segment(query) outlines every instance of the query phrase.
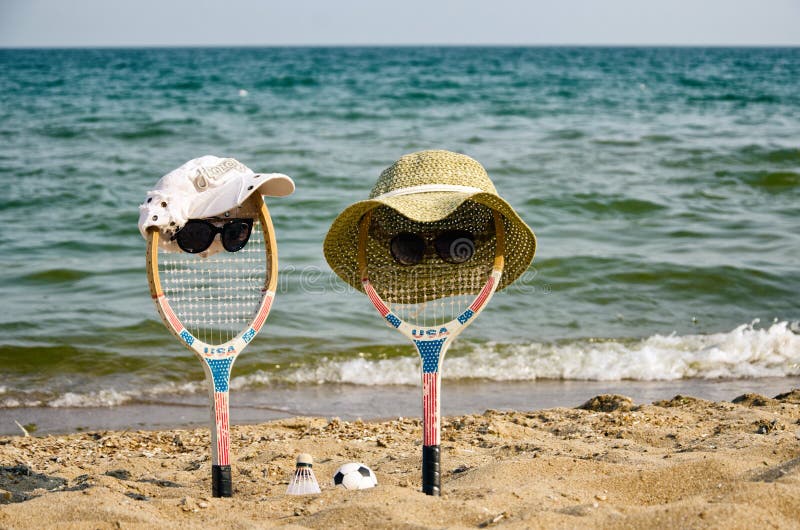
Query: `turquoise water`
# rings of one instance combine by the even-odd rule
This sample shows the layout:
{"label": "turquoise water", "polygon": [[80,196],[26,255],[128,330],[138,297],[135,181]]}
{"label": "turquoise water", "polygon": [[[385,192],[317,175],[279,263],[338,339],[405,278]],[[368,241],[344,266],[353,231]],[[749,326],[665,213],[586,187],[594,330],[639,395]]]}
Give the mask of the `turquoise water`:
{"label": "turquoise water", "polygon": [[381,323],[364,296],[344,288],[324,263],[320,244],[334,216],[350,203],[365,197],[381,170],[406,152],[438,147],[466,153],[483,162],[499,190],[537,233],[540,250],[524,279],[498,296],[447,356],[443,376],[451,381],[630,380],[725,379],[800,376],[800,90],[800,49],[586,48],[200,48],[196,49],[0,50],[0,217],[2,313],[0,317],[0,407],[7,409],[108,406],[165,400],[193,401],[204,393],[200,364],[165,331],[150,301],[144,269],[144,243],[137,230],[138,205],[159,177],[189,159],[206,154],[235,157],[258,171],[281,171],[296,179],[297,193],[269,203],[278,234],[282,277],[274,309],[262,333],[235,363],[233,391],[261,393],[268,402],[271,389],[295,385],[417,385],[419,365],[409,344]]}

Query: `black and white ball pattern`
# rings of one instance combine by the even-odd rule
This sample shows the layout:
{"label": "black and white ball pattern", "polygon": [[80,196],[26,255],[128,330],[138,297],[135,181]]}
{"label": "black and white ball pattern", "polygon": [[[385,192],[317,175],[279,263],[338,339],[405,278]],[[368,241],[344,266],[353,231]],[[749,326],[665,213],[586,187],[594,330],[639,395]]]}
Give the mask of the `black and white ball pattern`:
{"label": "black and white ball pattern", "polygon": [[340,486],[346,489],[353,490],[366,489],[371,488],[377,485],[377,478],[371,469],[362,463],[355,462],[344,464],[338,469],[333,478],[335,486]]}

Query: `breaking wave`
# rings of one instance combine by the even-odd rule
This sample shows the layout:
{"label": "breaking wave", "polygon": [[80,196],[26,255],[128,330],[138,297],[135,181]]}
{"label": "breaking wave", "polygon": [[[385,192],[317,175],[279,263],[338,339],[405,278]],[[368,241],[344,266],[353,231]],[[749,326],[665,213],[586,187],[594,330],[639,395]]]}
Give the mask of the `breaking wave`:
{"label": "breaking wave", "polygon": [[[775,322],[763,328],[755,321],[727,332],[702,335],[653,335],[644,339],[587,339],[548,343],[466,343],[444,360],[442,367],[443,378],[451,381],[472,380],[531,382],[538,380],[609,381],[664,381],[684,379],[734,379],[800,376],[800,322]],[[417,385],[419,381],[419,361],[409,350],[409,355],[379,358],[366,352],[340,357],[323,357],[315,361],[269,370],[259,370],[232,377],[231,390],[264,390],[271,385],[300,385],[343,384],[372,386],[391,385]],[[110,407],[128,403],[157,402],[204,393],[207,389],[203,381],[171,382],[125,390],[109,388],[89,391],[84,393],[70,391],[61,394],[19,393],[0,385],[0,408],[33,407]]]}
{"label": "breaking wave", "polygon": [[[777,322],[766,328],[757,328],[758,321],[740,326],[729,332],[704,335],[654,335],[642,340],[589,339],[562,343],[528,343],[514,344],[490,343],[475,345],[463,354],[448,356],[443,363],[442,372],[443,379],[481,379],[497,381],[533,381],[540,379],[608,381],[627,380],[651,381],[696,378],[745,378],[800,375],[800,339],[798,323]],[[315,366],[286,374],[286,380],[298,383],[344,383],[366,385],[417,384],[419,377],[419,365],[416,358],[403,358],[371,360],[365,357],[342,360],[324,360]]]}

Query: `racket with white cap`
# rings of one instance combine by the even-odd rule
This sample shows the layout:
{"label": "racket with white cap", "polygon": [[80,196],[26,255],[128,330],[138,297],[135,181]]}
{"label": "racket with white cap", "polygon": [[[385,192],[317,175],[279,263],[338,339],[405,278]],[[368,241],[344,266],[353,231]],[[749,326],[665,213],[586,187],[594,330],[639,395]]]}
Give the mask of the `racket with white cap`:
{"label": "racket with white cap", "polygon": [[212,492],[214,497],[230,497],[232,493],[230,457],[229,386],[231,368],[236,358],[261,329],[271,308],[277,280],[277,247],[272,223],[266,206],[260,194],[254,194],[242,205],[219,217],[189,220],[174,236],[163,239],[157,227],[147,228],[147,272],[151,294],[165,326],[201,360],[210,385],[211,409]]}
{"label": "racket with white cap", "polygon": [[445,354],[457,336],[472,323],[491,298],[500,283],[504,265],[505,235],[503,216],[487,206],[468,200],[449,216],[441,220],[427,223],[413,221],[386,206],[380,206],[366,213],[359,222],[358,261],[363,289],[389,326],[396,329],[412,341],[422,360],[423,415],[422,491],[429,495],[439,495],[441,490],[440,451],[440,373]]}

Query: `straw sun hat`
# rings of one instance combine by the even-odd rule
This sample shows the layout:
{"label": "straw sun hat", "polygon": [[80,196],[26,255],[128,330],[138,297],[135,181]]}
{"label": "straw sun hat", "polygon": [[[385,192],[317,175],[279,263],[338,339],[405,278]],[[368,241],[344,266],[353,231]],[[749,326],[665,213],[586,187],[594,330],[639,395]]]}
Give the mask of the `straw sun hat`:
{"label": "straw sun hat", "polygon": [[[484,212],[496,211],[502,215],[506,240],[505,267],[498,290],[509,285],[525,272],[533,259],[536,247],[536,236],[509,204],[499,196],[484,168],[475,160],[465,155],[443,150],[430,150],[405,155],[382,172],[368,199],[350,205],[334,221],[324,241],[324,254],[329,265],[338,276],[358,290],[362,290],[358,261],[359,222],[367,212],[373,211],[373,219],[377,217],[388,225],[382,240],[372,241],[366,251],[388,254],[388,240],[392,235],[392,224],[398,224],[423,229],[443,225],[469,229]],[[400,275],[410,268],[385,258],[381,264],[396,268]]]}

